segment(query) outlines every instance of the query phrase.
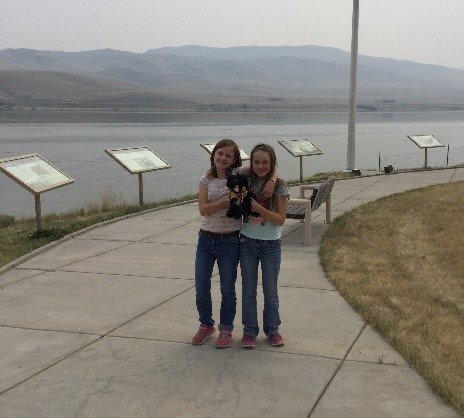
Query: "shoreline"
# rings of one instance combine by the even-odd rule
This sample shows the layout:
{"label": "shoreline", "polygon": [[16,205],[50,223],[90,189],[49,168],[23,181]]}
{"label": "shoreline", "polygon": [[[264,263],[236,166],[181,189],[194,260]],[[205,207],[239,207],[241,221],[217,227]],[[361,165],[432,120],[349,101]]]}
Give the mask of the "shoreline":
{"label": "shoreline", "polygon": [[[209,109],[161,109],[139,108],[97,108],[42,107],[38,108],[24,108],[0,109],[0,124],[69,123],[109,123],[176,124],[249,124],[282,125],[299,124],[303,125],[316,124],[347,124],[349,114],[348,109],[315,108],[311,109],[264,109],[260,110],[238,109],[213,110]],[[375,123],[395,120],[399,122],[453,121],[464,120],[464,109],[450,108],[432,108],[419,110],[415,108],[388,110],[373,110],[364,108],[356,110],[357,123]]]}

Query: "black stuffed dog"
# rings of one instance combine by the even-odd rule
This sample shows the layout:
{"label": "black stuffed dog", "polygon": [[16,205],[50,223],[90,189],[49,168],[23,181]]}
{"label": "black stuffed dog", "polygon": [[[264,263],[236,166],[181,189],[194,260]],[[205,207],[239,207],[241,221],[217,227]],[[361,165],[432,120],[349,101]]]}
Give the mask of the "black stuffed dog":
{"label": "black stuffed dog", "polygon": [[226,216],[230,218],[239,219],[243,216],[245,222],[247,222],[249,215],[258,218],[260,217],[259,213],[251,211],[251,200],[253,196],[249,189],[248,180],[244,175],[238,174],[228,176],[227,181],[227,186],[230,191],[229,194],[230,206],[226,214]]}
{"label": "black stuffed dog", "polygon": [[227,179],[227,186],[230,192],[229,191],[230,206],[226,214],[228,218],[240,219],[243,216],[247,216],[251,214],[251,200],[252,196],[249,190],[248,185],[248,181],[246,177],[240,174],[230,175]]}

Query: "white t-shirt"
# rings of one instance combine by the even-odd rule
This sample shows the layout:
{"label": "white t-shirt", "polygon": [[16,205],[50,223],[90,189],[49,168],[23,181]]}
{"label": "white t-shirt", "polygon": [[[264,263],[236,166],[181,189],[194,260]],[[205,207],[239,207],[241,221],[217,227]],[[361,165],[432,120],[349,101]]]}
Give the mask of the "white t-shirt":
{"label": "white t-shirt", "polygon": [[[242,223],[241,219],[228,218],[226,215],[228,208],[227,208],[203,217],[200,224],[200,229],[211,232],[220,233],[226,233],[240,230]],[[229,190],[227,187],[227,179],[209,178],[205,175],[201,178],[200,183],[207,188],[208,200],[209,203],[217,201],[229,197]]]}

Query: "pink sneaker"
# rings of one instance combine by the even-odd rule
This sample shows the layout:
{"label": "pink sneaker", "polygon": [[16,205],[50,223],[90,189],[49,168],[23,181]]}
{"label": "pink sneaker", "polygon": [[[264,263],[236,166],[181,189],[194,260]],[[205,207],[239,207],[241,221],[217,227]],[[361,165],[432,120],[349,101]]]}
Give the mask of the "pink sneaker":
{"label": "pink sneaker", "polygon": [[254,336],[247,334],[243,334],[243,336],[241,342],[241,346],[244,348],[248,348],[250,349],[255,348],[255,340],[256,340]]}
{"label": "pink sneaker", "polygon": [[283,338],[280,334],[281,333],[274,333],[269,335],[268,334],[268,338],[270,345],[274,347],[281,346],[285,345],[285,342]]}
{"label": "pink sneaker", "polygon": [[200,345],[204,344],[209,337],[215,332],[215,328],[213,325],[207,326],[201,324],[198,331],[192,339],[192,345]]}
{"label": "pink sneaker", "polygon": [[216,342],[216,348],[226,348],[230,346],[233,339],[232,336],[232,332],[229,330],[221,330],[218,338]]}

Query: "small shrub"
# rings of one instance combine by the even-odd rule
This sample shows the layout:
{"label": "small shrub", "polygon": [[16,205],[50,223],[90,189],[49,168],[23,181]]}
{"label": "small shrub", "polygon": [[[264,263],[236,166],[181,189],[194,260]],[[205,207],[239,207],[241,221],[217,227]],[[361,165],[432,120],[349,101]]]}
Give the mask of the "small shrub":
{"label": "small shrub", "polygon": [[5,215],[0,214],[0,228],[7,228],[11,226],[15,223],[15,216]]}
{"label": "small shrub", "polygon": [[110,211],[127,205],[127,204],[122,194],[118,194],[114,192],[111,188],[107,188],[101,191],[100,198],[95,201],[93,201],[86,205],[85,210],[89,213],[109,212]]}

